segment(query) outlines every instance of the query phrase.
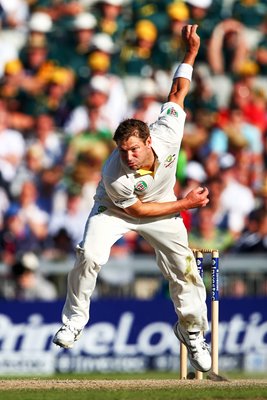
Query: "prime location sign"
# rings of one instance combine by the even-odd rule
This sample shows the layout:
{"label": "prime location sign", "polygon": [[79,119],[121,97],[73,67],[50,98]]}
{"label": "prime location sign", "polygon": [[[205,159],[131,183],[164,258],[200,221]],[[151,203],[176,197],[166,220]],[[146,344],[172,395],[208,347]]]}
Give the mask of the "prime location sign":
{"label": "prime location sign", "polygon": [[[140,372],[152,369],[167,371],[179,369],[179,344],[172,330],[176,318],[171,300],[160,298],[149,301],[125,300],[94,300],[91,305],[91,319],[83,334],[72,350],[64,350],[52,344],[52,337],[61,325],[60,316],[63,302],[0,302],[0,374],[51,374],[55,372],[132,371]],[[221,299],[220,304],[219,347],[219,366],[220,370],[243,368],[254,371],[266,370],[267,364],[267,319],[266,300],[258,298],[246,298],[244,299]],[[210,331],[207,335],[207,341],[210,342]]]}

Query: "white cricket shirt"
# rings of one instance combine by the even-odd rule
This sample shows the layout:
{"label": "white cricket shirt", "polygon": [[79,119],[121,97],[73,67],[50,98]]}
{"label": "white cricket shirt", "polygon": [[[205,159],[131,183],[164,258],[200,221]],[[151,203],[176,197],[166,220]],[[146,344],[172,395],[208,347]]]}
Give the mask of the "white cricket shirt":
{"label": "white cricket shirt", "polygon": [[149,126],[152,143],[152,147],[157,157],[155,165],[154,175],[148,172],[144,174],[130,169],[122,163],[118,149],[115,149],[103,166],[102,174],[102,178],[98,186],[95,197],[95,201],[99,206],[99,212],[103,211],[107,209],[117,214],[120,210],[128,207],[132,205],[139,199],[143,202],[164,202],[177,200],[174,192],[174,188],[176,177],[177,160],[183,135],[185,119],[186,115],[184,111],[178,104],[171,102],[167,102],[161,107],[161,112],[157,121]]}

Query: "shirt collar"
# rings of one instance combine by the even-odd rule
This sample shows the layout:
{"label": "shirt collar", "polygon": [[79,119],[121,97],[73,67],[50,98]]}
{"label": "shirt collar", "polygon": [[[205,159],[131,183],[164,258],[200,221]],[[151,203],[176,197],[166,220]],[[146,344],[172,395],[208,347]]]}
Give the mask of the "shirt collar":
{"label": "shirt collar", "polygon": [[138,169],[135,174],[135,175],[137,174],[141,176],[148,175],[154,176],[152,175],[154,175],[154,171],[147,170],[143,169]]}

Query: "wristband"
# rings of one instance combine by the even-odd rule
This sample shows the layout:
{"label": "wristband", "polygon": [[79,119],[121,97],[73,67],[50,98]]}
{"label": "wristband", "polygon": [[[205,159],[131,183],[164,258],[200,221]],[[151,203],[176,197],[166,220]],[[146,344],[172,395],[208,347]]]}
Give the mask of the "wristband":
{"label": "wristband", "polygon": [[190,82],[192,78],[193,68],[190,64],[185,63],[181,63],[176,70],[174,74],[174,75],[173,79],[180,78],[184,78],[189,80]]}

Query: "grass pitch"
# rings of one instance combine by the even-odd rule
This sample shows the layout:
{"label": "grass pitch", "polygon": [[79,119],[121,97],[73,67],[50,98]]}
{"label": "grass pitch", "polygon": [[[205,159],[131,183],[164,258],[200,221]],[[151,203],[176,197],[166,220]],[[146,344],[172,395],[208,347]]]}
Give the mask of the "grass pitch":
{"label": "grass pitch", "polygon": [[227,376],[228,381],[216,382],[209,380],[205,378],[201,381],[193,380],[187,380],[181,381],[177,375],[173,373],[164,374],[152,373],[145,374],[116,374],[96,374],[64,376],[63,375],[43,378],[38,377],[20,378],[0,378],[0,398],[4,400],[63,400],[67,399],[76,400],[149,400],[198,399],[267,399],[267,379],[258,376],[258,379],[244,376]]}

